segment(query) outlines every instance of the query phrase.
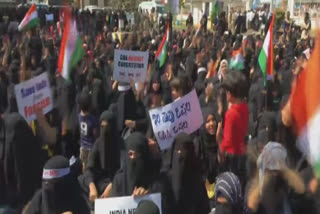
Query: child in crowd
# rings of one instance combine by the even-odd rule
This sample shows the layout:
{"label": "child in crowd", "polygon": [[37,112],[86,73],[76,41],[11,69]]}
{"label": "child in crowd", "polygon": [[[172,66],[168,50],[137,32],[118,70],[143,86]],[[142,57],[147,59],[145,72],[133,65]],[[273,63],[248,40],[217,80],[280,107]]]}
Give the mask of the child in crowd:
{"label": "child in crowd", "polygon": [[79,95],[78,99],[78,103],[80,108],[80,112],[78,117],[79,121],[80,131],[80,157],[83,167],[83,171],[84,169],[85,171],[88,158],[97,136],[97,132],[98,124],[97,119],[90,113],[90,109],[91,97],[88,93],[83,92]]}

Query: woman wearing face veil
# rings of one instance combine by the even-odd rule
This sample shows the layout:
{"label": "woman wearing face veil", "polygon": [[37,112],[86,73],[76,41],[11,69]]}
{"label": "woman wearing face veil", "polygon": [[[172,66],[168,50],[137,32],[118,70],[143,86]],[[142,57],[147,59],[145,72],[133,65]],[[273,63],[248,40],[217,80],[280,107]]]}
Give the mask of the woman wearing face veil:
{"label": "woman wearing face veil", "polygon": [[136,118],[136,108],[137,110],[136,104],[136,100],[133,92],[130,85],[125,83],[119,83],[118,87],[118,91],[120,92],[119,96],[117,100],[117,128],[120,133],[122,132],[125,126],[125,121],[128,120],[133,120],[133,122]]}
{"label": "woman wearing face veil", "polygon": [[125,148],[126,153],[123,158],[122,162],[123,166],[116,174],[113,181],[112,186],[112,197],[118,197],[125,196],[146,194],[152,182],[154,175],[153,176],[152,171],[151,155],[148,146],[148,141],[146,137],[140,133],[136,132],[128,137],[125,142]]}
{"label": "woman wearing face veil", "polygon": [[246,204],[250,212],[248,213],[261,214],[290,214],[301,213],[293,208],[292,198],[299,197],[305,193],[305,187],[303,182],[299,175],[293,171],[287,168],[286,162],[287,156],[287,151],[282,145],[276,142],[269,142],[264,148],[257,161],[258,173],[258,178],[252,181],[249,185],[249,190]]}
{"label": "woman wearing face veil", "polygon": [[34,196],[32,200],[25,210],[24,214],[60,214],[66,212],[70,212],[73,214],[86,214],[90,213],[90,212],[84,200],[81,196],[80,186],[78,185],[76,177],[72,173],[69,164],[69,160],[62,156],[56,156],[47,161],[47,162],[44,166],[42,180],[42,188]]}
{"label": "woman wearing face veil", "polygon": [[220,174],[217,178],[217,180],[215,190],[215,195],[216,203],[215,214],[242,214],[243,212],[243,200],[242,195],[241,184],[237,176],[231,172],[226,172],[222,174]]}
{"label": "woman wearing face veil", "polygon": [[176,137],[172,146],[171,152],[171,156],[170,167],[168,173],[169,182],[173,193],[175,211],[172,213],[197,214],[205,214],[209,213],[209,202],[204,183],[201,177],[201,173],[199,167],[199,163],[196,157],[194,149],[194,145],[191,137],[185,133],[181,133]]}
{"label": "woman wearing face veil", "polygon": [[43,162],[41,148],[37,142],[30,128],[22,116],[17,113],[12,113],[4,118],[0,125],[0,206],[6,206],[15,209],[20,213],[22,208],[32,197],[36,189],[40,187],[41,183],[41,170]]}
{"label": "woman wearing face veil", "polygon": [[114,114],[110,111],[106,111],[101,114],[100,121],[100,136],[94,145],[94,146],[89,157],[87,169],[84,174],[79,179],[83,188],[88,195],[89,193],[89,198],[92,202],[98,197],[105,197],[109,196],[111,186],[107,188],[111,183],[116,172],[120,167],[120,152],[123,148],[123,143],[120,137],[116,131],[116,122]]}

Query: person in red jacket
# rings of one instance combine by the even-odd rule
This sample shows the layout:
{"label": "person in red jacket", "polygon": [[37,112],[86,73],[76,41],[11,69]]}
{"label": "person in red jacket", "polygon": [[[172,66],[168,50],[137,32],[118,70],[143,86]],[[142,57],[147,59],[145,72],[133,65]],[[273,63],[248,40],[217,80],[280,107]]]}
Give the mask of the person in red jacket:
{"label": "person in red jacket", "polygon": [[245,171],[245,161],[246,145],[245,140],[247,133],[248,128],[249,112],[248,106],[244,99],[247,95],[247,82],[245,76],[239,72],[234,72],[232,71],[227,73],[222,84],[222,88],[226,91],[226,95],[229,106],[224,118],[223,135],[221,130],[220,133],[220,143],[219,147],[220,155],[220,163],[222,171],[231,171],[239,177],[241,181],[244,181]]}

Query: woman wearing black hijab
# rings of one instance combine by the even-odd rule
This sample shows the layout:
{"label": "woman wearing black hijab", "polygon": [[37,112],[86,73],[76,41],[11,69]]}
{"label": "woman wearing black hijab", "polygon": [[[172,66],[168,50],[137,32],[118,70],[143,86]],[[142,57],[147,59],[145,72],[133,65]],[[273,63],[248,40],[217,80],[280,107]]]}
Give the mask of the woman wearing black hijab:
{"label": "woman wearing black hijab", "polygon": [[148,145],[148,141],[146,137],[140,133],[136,132],[128,137],[125,142],[126,152],[122,161],[123,166],[116,174],[112,183],[112,190],[111,197],[117,197],[135,195],[139,194],[138,192],[146,193],[151,185],[154,176],[152,168],[151,156]]}
{"label": "woman wearing black hijab", "polygon": [[0,205],[6,205],[17,210],[19,214],[24,204],[31,199],[34,192],[41,184],[41,169],[43,165],[41,148],[27,123],[22,116],[17,113],[12,113],[4,118],[4,122],[0,127],[2,137],[0,143]]}
{"label": "woman wearing black hijab", "polygon": [[194,145],[191,137],[184,133],[180,133],[175,139],[171,149],[171,153],[169,170],[167,174],[174,198],[174,207],[175,211],[172,213],[197,214],[205,214],[209,213],[209,203],[207,194],[204,183],[201,177],[199,162],[196,157],[194,149]]}
{"label": "woman wearing black hijab", "polygon": [[120,167],[120,153],[123,148],[123,143],[116,129],[116,119],[114,115],[111,111],[106,111],[101,114],[100,121],[100,136],[94,145],[89,157],[87,169],[82,177],[80,177],[80,180],[86,193],[89,193],[89,198],[92,202],[96,197],[104,196],[106,197],[108,192],[107,187],[112,181],[115,174]]}
{"label": "woman wearing black hijab", "polygon": [[206,179],[208,179],[209,183],[213,183],[217,175],[218,161],[217,163],[218,144],[216,140],[216,136],[217,128],[219,121],[220,120],[218,114],[211,108],[205,108],[202,110],[204,121],[204,123],[200,130],[200,136],[195,139],[195,151],[201,162],[202,169]]}
{"label": "woman wearing black hijab", "polygon": [[118,91],[120,92],[119,96],[117,100],[117,130],[121,133],[124,129],[126,120],[133,120],[133,122],[136,118],[136,108],[137,110],[136,104],[136,100],[133,92],[130,85],[125,83],[119,83],[118,87]]}
{"label": "woman wearing black hijab", "polygon": [[25,214],[58,214],[66,212],[70,212],[73,214],[86,214],[90,213],[89,209],[81,195],[80,187],[75,176],[72,174],[69,163],[69,160],[62,156],[55,156],[48,161],[44,166],[42,180],[42,189],[37,192],[26,209]]}

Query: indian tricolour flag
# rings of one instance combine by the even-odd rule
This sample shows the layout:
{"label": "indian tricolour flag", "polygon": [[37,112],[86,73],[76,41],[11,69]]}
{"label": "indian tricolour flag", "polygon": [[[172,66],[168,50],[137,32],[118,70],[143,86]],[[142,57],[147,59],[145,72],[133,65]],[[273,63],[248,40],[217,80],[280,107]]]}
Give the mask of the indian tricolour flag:
{"label": "indian tricolour flag", "polygon": [[160,45],[156,53],[156,58],[158,59],[159,63],[159,67],[161,68],[165,63],[167,56],[167,50],[169,38],[169,25],[167,25],[167,29]]}
{"label": "indian tricolour flag", "polygon": [[235,50],[233,50],[232,54],[232,58],[231,58],[229,66],[231,67],[229,68],[233,68],[239,70],[245,69],[244,68],[244,59],[242,53],[242,48],[240,47],[239,49]]}
{"label": "indian tricolour flag", "polygon": [[32,5],[26,14],[24,18],[21,22],[18,27],[19,31],[22,31],[30,29],[37,26],[40,22],[36,8],[36,6],[37,5],[33,4]]}
{"label": "indian tricolour flag", "polygon": [[314,167],[317,177],[320,178],[320,133],[319,129],[320,125],[320,50],[319,46],[320,34],[318,30],[317,35],[316,43],[310,59],[305,69],[297,76],[296,83],[292,90],[291,97],[291,112],[294,119],[298,142],[297,143],[299,149],[305,154],[309,161]]}
{"label": "indian tricolour flag", "polygon": [[264,83],[266,84],[267,77],[269,74],[269,76],[273,75],[273,29],[274,19],[274,15],[273,13],[272,18],[271,23],[270,23],[268,31],[264,41],[263,46],[260,52],[258,59],[258,63],[262,72],[264,79]]}
{"label": "indian tricolour flag", "polygon": [[70,75],[72,68],[74,68],[84,55],[85,53],[83,49],[82,42],[80,37],[78,34],[77,30],[76,21],[71,17],[71,13],[68,9],[64,15],[64,23],[65,27],[63,33],[63,35],[61,44],[59,57],[58,68],[60,75],[68,81],[66,82],[70,81]]}

